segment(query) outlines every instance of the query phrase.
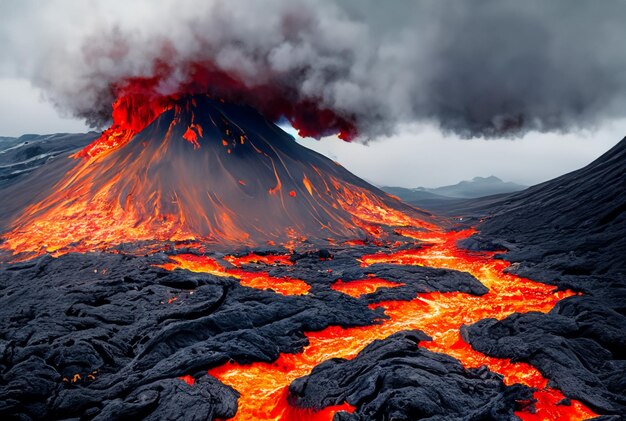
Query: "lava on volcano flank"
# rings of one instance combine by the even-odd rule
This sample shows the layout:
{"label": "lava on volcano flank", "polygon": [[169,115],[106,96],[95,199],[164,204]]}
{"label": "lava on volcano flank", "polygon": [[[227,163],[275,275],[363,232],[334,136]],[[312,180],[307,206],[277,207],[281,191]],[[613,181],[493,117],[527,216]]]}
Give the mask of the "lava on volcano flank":
{"label": "lava on volcano flank", "polygon": [[435,228],[433,216],[410,207],[359,179],[334,162],[297,144],[291,136],[247,106],[234,105],[203,95],[168,97],[139,103],[135,96],[122,97],[114,104],[113,125],[95,141],[74,155],[75,165],[56,185],[46,198],[28,207],[16,220],[3,246],[16,253],[67,252],[111,249],[123,243],[185,241],[200,241],[215,248],[232,249],[245,246],[282,245],[292,249],[295,245],[324,244],[384,235],[379,226],[417,226],[427,229]]}

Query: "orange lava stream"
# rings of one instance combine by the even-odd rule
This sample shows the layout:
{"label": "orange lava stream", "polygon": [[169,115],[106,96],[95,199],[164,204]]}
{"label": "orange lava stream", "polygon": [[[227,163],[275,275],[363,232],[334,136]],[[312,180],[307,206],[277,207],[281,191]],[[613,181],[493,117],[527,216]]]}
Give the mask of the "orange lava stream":
{"label": "orange lava stream", "polygon": [[243,256],[238,257],[234,256],[227,256],[223,258],[233,265],[239,267],[246,264],[253,263],[261,263],[267,265],[276,265],[289,266],[293,265],[289,255],[262,255],[251,253],[250,254]]}
{"label": "orange lava stream", "polygon": [[[403,227],[407,226],[436,231],[440,228],[432,223],[414,218],[398,210],[392,208],[386,205],[379,199],[366,190],[354,185],[348,186],[334,178],[331,178],[332,185],[339,194],[337,198],[340,206],[345,210],[359,219],[358,223],[370,223],[382,225]],[[364,226],[358,225],[362,228],[367,230]]]}
{"label": "orange lava stream", "polygon": [[[379,303],[371,306],[383,308],[387,317],[378,324],[370,326],[347,328],[332,326],[321,331],[306,333],[309,343],[300,354],[281,354],[275,363],[227,364],[211,369],[209,373],[241,393],[238,403],[238,410],[234,420],[291,420],[294,409],[286,401],[287,386],[295,379],[309,374],[316,365],[331,358],[353,358],[368,344],[377,339],[383,339],[398,331],[419,329],[432,337],[434,341],[420,344],[433,351],[451,355],[468,368],[484,365],[503,376],[506,384],[521,383],[537,389],[536,414],[527,407],[515,414],[525,420],[555,420],[559,419],[580,420],[591,418],[596,415],[581,403],[573,400],[569,405],[556,405],[564,396],[558,391],[547,387],[547,382],[538,370],[527,364],[489,357],[474,350],[460,338],[459,330],[462,325],[474,323],[484,318],[501,319],[515,312],[547,312],[561,299],[573,295],[572,291],[554,292],[553,287],[502,272],[509,264],[493,259],[491,255],[470,253],[456,248],[456,241],[473,233],[469,231],[440,233],[433,244],[418,249],[388,254],[378,254],[362,257],[363,266],[380,262],[419,265],[468,271],[490,289],[485,296],[476,296],[463,293],[430,293],[421,295],[411,301],[398,301]],[[362,292],[371,291],[372,285],[365,285]],[[313,419],[327,419],[319,413]]]}
{"label": "orange lava stream", "polygon": [[401,286],[406,284],[393,282],[382,279],[374,277],[370,278],[345,282],[339,279],[331,285],[331,289],[338,291],[356,298],[366,294],[372,293],[381,288],[392,288]]}
{"label": "orange lava stream", "polygon": [[270,289],[282,295],[304,295],[308,294],[310,287],[307,283],[301,280],[287,277],[273,277],[261,272],[250,272],[239,269],[227,269],[223,267],[217,262],[209,257],[190,254],[182,254],[169,257],[174,263],[168,263],[158,266],[168,270],[173,270],[177,268],[186,269],[193,272],[206,273],[221,277],[233,277],[239,279],[241,285],[258,289]]}

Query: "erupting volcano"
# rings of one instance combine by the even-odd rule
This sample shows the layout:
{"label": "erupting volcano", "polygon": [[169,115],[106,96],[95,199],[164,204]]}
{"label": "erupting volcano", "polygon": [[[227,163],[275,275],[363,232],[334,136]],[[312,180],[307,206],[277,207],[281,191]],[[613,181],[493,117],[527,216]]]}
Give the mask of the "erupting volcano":
{"label": "erupting volcano", "polygon": [[73,155],[76,163],[45,199],[28,207],[17,220],[4,246],[18,253],[61,252],[83,250],[107,250],[123,243],[180,241],[199,241],[222,249],[266,245],[325,244],[382,235],[382,231],[373,225],[434,227],[432,215],[414,209],[357,178],[338,164],[297,144],[292,137],[247,106],[233,105],[205,96],[196,95],[154,100],[146,105],[124,97],[114,103],[114,125],[90,145]]}
{"label": "erupting volcano", "polygon": [[[0,421],[180,421],[621,421],[626,410],[626,138],[582,169],[562,174],[608,148],[608,138],[624,127],[626,104],[626,1],[587,2],[498,0],[389,2],[321,0],[172,0],[0,1],[2,61],[0,72],[0,224]],[[23,134],[48,131],[98,128],[87,133]]]}
{"label": "erupting volcano", "polygon": [[[600,414],[615,415],[625,406],[612,370],[619,370],[620,313],[606,304],[596,306],[610,328],[595,325],[596,316],[576,318],[596,290],[562,272],[563,279],[541,272],[542,283],[514,274],[521,266],[507,263],[497,254],[516,248],[503,237],[484,237],[509,219],[552,194],[554,203],[571,203],[560,187],[549,184],[524,192],[471,220],[485,231],[405,205],[321,155],[306,149],[255,109],[203,94],[155,97],[129,94],[115,101],[112,126],[91,143],[2,187],[6,195],[29,186],[37,191],[22,208],[17,203],[2,246],[6,261],[0,268],[2,322],[5,330],[0,341],[0,415],[29,419],[108,419],[313,420],[464,419],[585,420]],[[577,184],[582,197],[596,191],[585,171],[622,175],[625,143],[580,174],[553,181]],[[596,223],[600,228],[619,220],[623,208],[619,205]],[[614,260],[600,275],[608,276],[620,266]],[[601,242],[604,232],[598,227],[594,238]],[[598,358],[613,361],[608,369]],[[55,180],[46,179],[45,174],[59,174]]]}

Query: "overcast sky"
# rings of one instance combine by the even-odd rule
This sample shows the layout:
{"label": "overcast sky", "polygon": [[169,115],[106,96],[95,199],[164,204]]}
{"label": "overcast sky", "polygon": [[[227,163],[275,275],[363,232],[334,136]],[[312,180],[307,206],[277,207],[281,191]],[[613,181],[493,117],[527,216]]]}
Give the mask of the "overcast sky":
{"label": "overcast sky", "polygon": [[435,187],[478,176],[495,175],[507,181],[534,184],[578,168],[598,157],[626,135],[626,55],[622,44],[626,38],[626,1],[593,2],[557,0],[551,2],[475,0],[461,3],[446,1],[396,2],[381,7],[377,1],[331,0],[269,0],[261,6],[257,2],[183,1],[127,1],[3,0],[0,4],[0,136],[17,136],[27,133],[79,132],[90,130],[83,121],[108,115],[112,85],[131,76],[150,76],[154,61],[163,59],[155,40],[166,42],[169,62],[174,70],[163,84],[173,90],[183,81],[190,59],[199,57],[242,79],[247,85],[274,84],[288,90],[294,101],[311,101],[353,121],[361,135],[351,144],[330,136],[321,140],[302,139],[298,142],[336,160],[361,177],[379,185]]}
{"label": "overcast sky", "polygon": [[[582,167],[601,155],[626,136],[626,120],[619,120],[592,131],[584,131],[566,134],[552,134],[530,133],[520,139],[464,139],[451,135],[443,135],[439,129],[430,125],[413,125],[401,127],[397,135],[378,139],[367,144],[347,143],[331,137],[317,141],[313,139],[298,139],[301,144],[317,151],[340,163],[357,175],[379,186],[424,187],[437,187],[456,183],[462,180],[469,180],[476,176],[487,176],[494,175],[504,180],[526,185],[536,184]],[[297,135],[292,129],[291,134]]]}

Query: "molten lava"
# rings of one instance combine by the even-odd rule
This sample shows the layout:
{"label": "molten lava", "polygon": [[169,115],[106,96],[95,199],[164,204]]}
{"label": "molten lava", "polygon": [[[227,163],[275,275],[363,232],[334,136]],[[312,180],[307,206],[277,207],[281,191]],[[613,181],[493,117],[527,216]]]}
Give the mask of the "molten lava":
{"label": "molten lava", "polygon": [[331,286],[332,289],[353,297],[358,298],[363,295],[372,293],[381,288],[392,288],[401,286],[405,284],[392,282],[378,278],[373,277],[365,279],[344,282],[340,279],[334,282]]}
{"label": "molten lava", "polygon": [[[419,344],[432,351],[447,354],[457,359],[467,368],[485,366],[504,377],[505,385],[520,383],[536,389],[534,411],[528,406],[515,413],[524,420],[584,420],[596,415],[581,403],[572,399],[567,405],[561,402],[564,398],[560,391],[550,388],[540,372],[530,365],[486,356],[475,350],[460,337],[460,327],[487,318],[502,319],[515,312],[548,312],[560,300],[574,293],[567,291],[554,291],[553,287],[505,273],[508,263],[493,259],[493,253],[473,253],[457,248],[456,242],[472,234],[473,230],[455,232],[429,232],[411,231],[412,238],[428,240],[421,248],[387,254],[381,253],[363,256],[361,260],[364,266],[379,263],[417,265],[458,270],[470,273],[490,289],[486,295],[478,296],[458,292],[446,293],[437,292],[421,294],[411,301],[395,301],[372,304],[372,308],[384,308],[385,317],[372,326],[346,328],[332,326],[320,331],[306,334],[309,343],[300,354],[282,354],[274,363],[226,364],[209,370],[209,374],[240,392],[236,420],[291,420],[298,411],[287,403],[287,387],[295,379],[309,374],[315,366],[331,358],[353,358],[368,344],[377,339],[383,339],[399,331],[418,329],[431,336],[432,341]],[[373,277],[351,282],[336,281],[332,288],[356,297],[383,288],[400,286],[395,283]],[[187,267],[193,270],[216,274],[228,272],[213,261],[195,256],[172,256],[178,263],[169,267]],[[346,406],[319,413],[303,419],[330,420],[336,410],[354,409]],[[267,258],[268,263],[275,261]]]}
{"label": "molten lava", "polygon": [[279,278],[273,277],[261,272],[249,272],[239,269],[225,269],[214,260],[205,256],[198,256],[190,254],[182,254],[170,257],[175,263],[169,263],[159,266],[167,270],[173,270],[177,268],[184,269],[194,272],[206,273],[221,277],[233,277],[239,279],[241,285],[258,289],[270,289],[282,295],[303,295],[307,294],[310,288],[308,284],[301,280],[289,278]]}

